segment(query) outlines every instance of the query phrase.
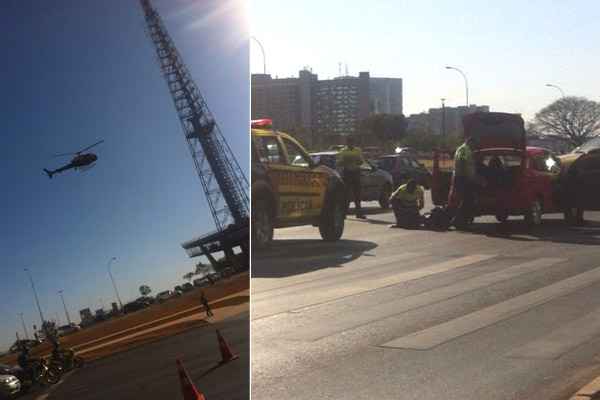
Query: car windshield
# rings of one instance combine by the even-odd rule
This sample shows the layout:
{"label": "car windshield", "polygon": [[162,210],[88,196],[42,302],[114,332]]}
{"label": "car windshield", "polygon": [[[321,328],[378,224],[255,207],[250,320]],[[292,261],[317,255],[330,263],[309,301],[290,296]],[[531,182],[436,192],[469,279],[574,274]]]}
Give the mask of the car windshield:
{"label": "car windshield", "polygon": [[598,137],[592,138],[582,145],[573,150],[573,152],[578,153],[587,153],[591,151],[592,150],[600,149],[600,136]]}

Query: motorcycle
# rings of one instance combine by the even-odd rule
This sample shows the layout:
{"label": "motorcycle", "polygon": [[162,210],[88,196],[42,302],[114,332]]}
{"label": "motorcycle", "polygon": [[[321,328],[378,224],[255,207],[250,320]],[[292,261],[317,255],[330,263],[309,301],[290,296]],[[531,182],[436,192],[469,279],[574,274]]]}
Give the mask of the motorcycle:
{"label": "motorcycle", "polygon": [[50,365],[54,368],[60,370],[64,372],[69,371],[73,369],[83,367],[84,363],[84,359],[81,357],[76,355],[72,349],[60,349],[56,352],[53,352],[50,359]]}

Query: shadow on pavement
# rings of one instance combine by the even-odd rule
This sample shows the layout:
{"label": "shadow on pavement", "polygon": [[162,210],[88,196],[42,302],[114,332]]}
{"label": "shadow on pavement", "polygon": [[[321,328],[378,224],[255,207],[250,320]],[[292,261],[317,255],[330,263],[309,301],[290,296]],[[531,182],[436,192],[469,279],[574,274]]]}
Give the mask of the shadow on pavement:
{"label": "shadow on pavement", "polygon": [[586,221],[585,226],[580,227],[568,226],[562,219],[549,219],[543,220],[542,225],[530,229],[523,221],[518,220],[510,220],[502,224],[495,222],[481,223],[476,221],[468,231],[462,231],[462,233],[469,234],[483,234],[490,237],[501,238],[511,240],[528,242],[543,241],[559,243],[587,245],[600,245],[600,222],[596,221]]}
{"label": "shadow on pavement", "polygon": [[363,256],[371,256],[366,252],[377,247],[377,243],[359,240],[348,240],[342,239],[335,242],[326,242],[320,239],[308,239],[304,240],[293,239],[289,240],[274,240],[268,250],[252,251],[252,277],[267,278],[283,277],[305,273],[325,268],[340,267],[344,264]]}

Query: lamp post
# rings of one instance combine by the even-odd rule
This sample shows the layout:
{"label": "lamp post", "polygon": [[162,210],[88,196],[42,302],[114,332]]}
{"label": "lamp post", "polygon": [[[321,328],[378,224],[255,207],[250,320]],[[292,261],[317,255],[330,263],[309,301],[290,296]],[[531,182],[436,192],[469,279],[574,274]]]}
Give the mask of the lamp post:
{"label": "lamp post", "polygon": [[64,298],[63,294],[63,290],[59,290],[58,293],[60,295],[64,308],[64,309],[68,324],[70,325],[72,324]]}
{"label": "lamp post", "polygon": [[42,327],[43,330],[45,320],[42,311],[39,301],[39,300],[31,274],[28,268],[24,268],[24,271],[27,272],[32,288],[34,295],[36,303],[39,313],[41,321]]}
{"label": "lamp post", "polygon": [[29,340],[29,336],[24,319],[24,317],[23,313],[19,313],[19,315],[21,319],[22,325],[25,335],[26,339]]}
{"label": "lamp post", "polygon": [[560,91],[562,97],[565,97],[564,91],[558,86],[553,84],[545,84],[546,87],[552,87]]}
{"label": "lamp post", "polygon": [[252,36],[251,35],[251,39],[253,39],[259,46],[261,50],[263,57],[263,74],[267,75],[266,74],[266,57],[263,45],[261,43],[256,37]]}
{"label": "lamp post", "polygon": [[458,68],[457,67],[449,66],[444,67],[447,69],[450,69],[458,71],[463,77],[465,84],[466,99],[466,103],[467,109],[469,106],[468,83],[467,78],[464,72]]}
{"label": "lamp post", "polygon": [[123,308],[123,306],[119,295],[118,290],[111,271],[111,266],[112,262],[116,260],[116,257],[112,257],[109,261],[107,267],[109,275],[117,297],[121,311]]}

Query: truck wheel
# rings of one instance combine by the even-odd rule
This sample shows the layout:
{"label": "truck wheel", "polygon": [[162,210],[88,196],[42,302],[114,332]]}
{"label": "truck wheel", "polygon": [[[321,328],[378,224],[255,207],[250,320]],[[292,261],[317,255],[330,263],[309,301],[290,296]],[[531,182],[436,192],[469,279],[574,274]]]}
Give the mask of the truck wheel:
{"label": "truck wheel", "polygon": [[582,226],[584,223],[584,210],[580,208],[567,208],[564,212],[564,218],[567,223],[568,224],[574,226]]}
{"label": "truck wheel", "polygon": [[339,240],[343,233],[346,213],[346,204],[344,195],[339,193],[339,192],[331,197],[329,203],[323,211],[321,217],[319,225],[319,229],[322,239],[326,241],[335,241]]}
{"label": "truck wheel", "polygon": [[259,199],[253,202],[251,214],[252,222],[251,224],[252,230],[251,234],[252,246],[256,248],[264,248],[268,246],[272,240],[274,231],[272,217],[268,206],[268,202],[263,199]]}
{"label": "truck wheel", "polygon": [[381,208],[384,209],[388,209],[390,205],[389,198],[391,195],[391,189],[390,185],[386,184],[382,189],[380,196],[379,203]]}
{"label": "truck wheel", "polygon": [[529,210],[525,214],[525,222],[529,227],[539,226],[542,222],[542,218],[543,210],[541,201],[539,199],[535,199],[531,204]]}

